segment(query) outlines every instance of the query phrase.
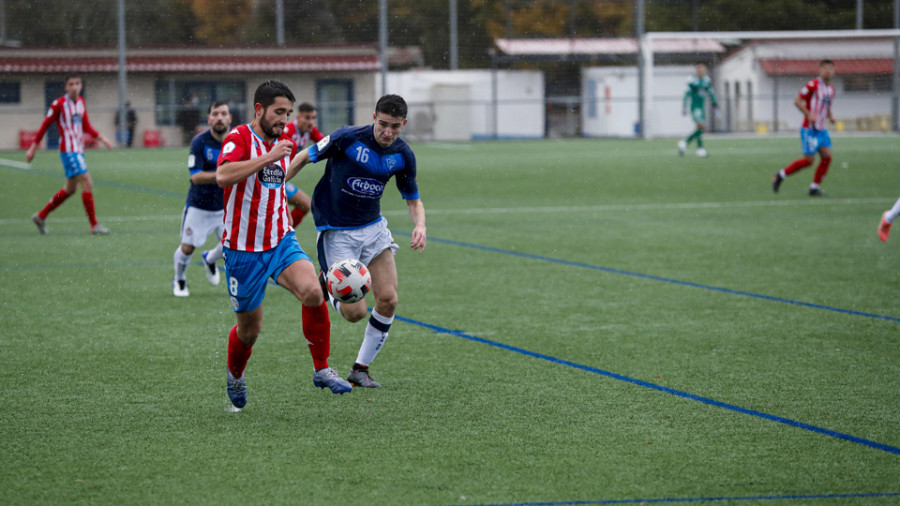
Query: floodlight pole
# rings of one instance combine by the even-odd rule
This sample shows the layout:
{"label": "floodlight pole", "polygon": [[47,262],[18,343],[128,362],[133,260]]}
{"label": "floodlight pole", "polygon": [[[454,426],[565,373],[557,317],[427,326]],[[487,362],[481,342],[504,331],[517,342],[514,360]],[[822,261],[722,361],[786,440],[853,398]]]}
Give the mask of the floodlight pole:
{"label": "floodlight pole", "polygon": [[118,131],[119,145],[127,145],[128,140],[127,138],[128,132],[126,103],[127,101],[127,83],[126,60],[125,13],[125,0],[118,0],[118,72],[119,90]]}
{"label": "floodlight pole", "polygon": [[[638,137],[646,138],[645,131],[645,115],[646,111],[649,107],[649,100],[647,90],[652,89],[647,82],[650,76],[645,75],[647,68],[653,69],[652,63],[653,53],[645,46],[649,43],[645,36],[645,7],[644,0],[636,0],[635,10],[636,26],[636,40],[638,41],[637,60],[638,98],[638,121],[636,126],[635,133]],[[650,58],[650,66],[647,65],[647,58]]]}
{"label": "floodlight pole", "polygon": [[449,0],[450,29],[449,68],[452,71],[458,70],[458,7],[457,0]]}
{"label": "floodlight pole", "polygon": [[857,0],[856,5],[856,30],[863,30],[863,0]]}
{"label": "floodlight pole", "polygon": [[[892,102],[892,123],[893,131],[897,132],[900,131],[900,36],[895,35],[894,40],[894,51],[893,72],[892,89],[893,93]],[[894,0],[894,30],[900,29],[900,0]]]}
{"label": "floodlight pole", "polygon": [[381,92],[378,96],[382,96],[387,93],[387,86],[388,60],[387,54],[388,44],[388,39],[387,0],[379,0],[379,48],[381,63]]}
{"label": "floodlight pole", "polygon": [[276,35],[277,45],[281,47],[285,45],[285,37],[284,14],[284,0],[276,0]]}

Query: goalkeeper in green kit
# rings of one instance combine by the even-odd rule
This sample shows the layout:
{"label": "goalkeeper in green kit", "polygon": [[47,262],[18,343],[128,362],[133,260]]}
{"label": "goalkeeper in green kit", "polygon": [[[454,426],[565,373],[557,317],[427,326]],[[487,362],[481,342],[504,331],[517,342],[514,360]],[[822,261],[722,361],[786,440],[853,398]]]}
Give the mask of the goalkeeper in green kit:
{"label": "goalkeeper in green kit", "polygon": [[696,140],[697,144],[696,154],[700,157],[706,157],[707,153],[703,146],[703,140],[702,135],[706,119],[705,108],[705,101],[708,94],[714,108],[718,111],[718,106],[709,77],[706,75],[707,71],[706,64],[696,64],[696,75],[691,77],[688,81],[688,88],[684,95],[682,115],[687,115],[689,105],[692,118],[696,125],[694,132],[685,139],[678,142],[678,150],[680,155],[684,155],[688,145],[691,141]]}

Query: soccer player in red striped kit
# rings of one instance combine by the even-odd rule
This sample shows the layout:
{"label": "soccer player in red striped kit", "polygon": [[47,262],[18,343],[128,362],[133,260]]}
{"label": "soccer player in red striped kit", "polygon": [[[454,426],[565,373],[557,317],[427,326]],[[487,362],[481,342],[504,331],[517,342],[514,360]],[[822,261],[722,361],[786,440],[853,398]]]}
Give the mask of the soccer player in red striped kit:
{"label": "soccer player in red striped kit", "polygon": [[92,181],[86,165],[84,154],[84,131],[93,136],[109,149],[113,148],[111,142],[91,125],[84,99],[80,95],[83,87],[81,78],[76,75],[68,75],[65,81],[65,94],[52,103],[42,123],[32,144],[26,154],[26,159],[30,164],[44,135],[51,125],[56,121],[60,135],[59,151],[66,177],[66,183],[32,219],[41,234],[46,234],[45,220],[50,213],[76,192],[78,185],[82,187],[82,200],[90,225],[91,234],[108,234],[108,229],[97,222],[92,190]]}
{"label": "soccer player in red striped kit", "polygon": [[794,101],[795,105],[805,116],[801,129],[801,137],[803,157],[796,160],[780,171],[775,173],[773,179],[773,191],[777,193],[782,183],[787,176],[813,164],[817,152],[821,158],[809,189],[809,195],[813,197],[825,195],[820,189],[820,184],[827,173],[832,159],[832,145],[826,121],[834,122],[831,108],[836,89],[830,84],[835,72],[835,66],[833,61],[826,59],[819,62],[819,77],[810,81],[803,87]]}
{"label": "soccer player in red striped kit", "polygon": [[235,409],[243,408],[248,397],[244,371],[262,327],[263,310],[262,303],[269,277],[292,293],[302,303],[302,330],[313,359],[313,384],[321,388],[329,387],[333,393],[341,394],[352,391],[352,386],[327,364],[330,353],[330,323],[328,311],[311,258],[301,249],[291,224],[285,189],[287,169],[297,150],[296,143],[282,134],[293,107],[294,97],[288,87],[279,81],[269,80],[258,86],[254,98],[254,118],[250,124],[237,126],[224,139],[216,175],[217,184],[224,189],[225,211],[223,241],[228,290],[237,320],[228,337],[227,374],[227,392]]}

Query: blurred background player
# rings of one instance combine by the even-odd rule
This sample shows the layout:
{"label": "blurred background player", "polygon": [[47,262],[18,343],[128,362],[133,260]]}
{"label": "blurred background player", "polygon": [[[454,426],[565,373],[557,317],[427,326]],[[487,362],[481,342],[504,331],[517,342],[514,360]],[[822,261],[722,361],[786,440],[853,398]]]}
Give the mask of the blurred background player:
{"label": "blurred background player", "polygon": [[92,181],[86,165],[84,153],[84,133],[86,132],[94,137],[108,149],[112,148],[111,141],[94,129],[89,120],[85,100],[80,96],[82,89],[82,79],[76,75],[68,75],[65,81],[65,94],[52,103],[33,141],[26,154],[26,160],[30,163],[33,159],[45,133],[52,123],[56,122],[60,135],[59,146],[60,154],[66,177],[66,183],[32,219],[41,234],[46,234],[45,221],[50,212],[59,206],[81,186],[82,192],[82,202],[90,224],[90,234],[108,234],[109,230],[97,222],[92,191]]}
{"label": "blurred background player", "polygon": [[689,107],[691,116],[695,124],[695,130],[685,139],[678,142],[678,150],[680,155],[684,155],[688,145],[695,140],[697,144],[696,154],[700,157],[706,157],[707,153],[703,146],[702,134],[705,126],[706,119],[705,104],[708,95],[713,108],[717,109],[718,105],[713,90],[711,82],[707,74],[707,67],[703,64],[696,64],[696,75],[689,78],[683,100],[682,114],[687,116]]}
{"label": "blurred background player", "polygon": [[[297,118],[285,126],[284,135],[292,139],[297,145],[298,149],[304,148],[311,142],[317,142],[323,139],[324,135],[317,129],[317,108],[310,103],[304,102],[297,106]],[[300,224],[303,218],[310,210],[311,200],[307,194],[291,183],[286,183],[286,190],[289,204],[293,206],[291,213],[292,226],[296,227]]]}
{"label": "blurred background player", "polygon": [[775,173],[773,179],[773,190],[776,194],[786,177],[812,164],[817,152],[821,158],[809,190],[809,196],[825,196],[820,189],[820,184],[827,173],[832,159],[832,145],[826,121],[835,122],[831,109],[836,90],[830,83],[835,73],[835,66],[833,61],[826,59],[819,62],[819,77],[808,82],[800,91],[795,99],[794,104],[804,115],[804,120],[800,131],[803,157],[796,160],[783,169]]}
{"label": "blurred background player", "polygon": [[[394,241],[386,220],[381,214],[380,201],[388,181],[394,177],[402,198],[406,200],[410,217],[414,225],[410,247],[422,253],[426,245],[425,210],[419,195],[416,177],[416,161],[412,150],[399,136],[407,122],[408,107],[403,98],[397,95],[385,95],[378,100],[374,114],[374,124],[339,129],[301,153],[292,162],[288,175],[292,177],[307,163],[327,159],[325,170],[314,190],[312,211],[318,233],[317,246],[322,291],[328,296],[324,283],[324,274],[332,263],[349,258],[360,260],[370,271],[375,305],[369,317],[357,359],[347,379],[358,387],[381,387],[370,376],[369,367],[387,339],[398,302],[398,279],[394,256],[399,247]],[[350,322],[360,321],[368,315],[367,303],[364,299],[354,303],[332,302],[338,313]]]}
{"label": "blurred background player", "polygon": [[287,169],[296,152],[296,144],[282,133],[293,108],[294,96],[288,87],[279,81],[270,80],[259,85],[254,94],[254,118],[251,122],[234,128],[225,138],[216,175],[218,185],[224,189],[225,212],[223,241],[228,289],[237,323],[229,332],[227,358],[227,393],[235,409],[243,408],[247,400],[247,388],[244,373],[254,345],[262,329],[264,295],[269,278],[292,293],[301,303],[302,331],[313,359],[313,385],[320,388],[329,387],[334,394],[341,394],[352,391],[352,386],[341,378],[327,363],[330,352],[330,323],[328,307],[324,299],[312,260],[301,248],[290,222],[284,185],[288,178]]}
{"label": "blurred background player", "polygon": [[900,213],[900,199],[898,199],[890,209],[884,212],[878,230],[878,234],[881,241],[886,242],[888,239],[891,229],[892,223]]}
{"label": "blurred background player", "polygon": [[224,209],[223,192],[216,182],[216,171],[223,140],[230,130],[231,116],[228,104],[224,101],[216,101],[211,104],[208,110],[207,122],[210,128],[194,137],[191,143],[188,161],[188,168],[190,175],[190,186],[187,196],[181,227],[181,243],[174,253],[174,265],[173,294],[177,297],[185,297],[189,296],[185,273],[189,265],[195,248],[203,245],[210,234],[215,233],[218,244],[211,250],[202,253],[207,280],[214,286],[219,285],[220,275],[215,262],[223,257],[221,240],[224,230]]}

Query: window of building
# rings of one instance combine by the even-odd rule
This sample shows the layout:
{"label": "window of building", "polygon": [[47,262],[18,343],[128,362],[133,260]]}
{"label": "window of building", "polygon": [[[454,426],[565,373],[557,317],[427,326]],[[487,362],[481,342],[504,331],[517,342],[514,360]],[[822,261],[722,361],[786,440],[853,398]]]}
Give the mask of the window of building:
{"label": "window of building", "polygon": [[181,126],[187,133],[205,125],[206,112],[212,102],[220,100],[228,101],[232,115],[232,124],[236,125],[247,121],[245,98],[246,94],[246,84],[242,81],[185,81],[170,79],[155,81],[156,124],[163,126]]}
{"label": "window of building", "polygon": [[318,112],[318,128],[323,132],[330,132],[343,126],[352,125],[354,121],[353,100],[353,80],[317,80],[316,85],[316,104]]}
{"label": "window of building", "polygon": [[21,103],[21,87],[19,82],[0,82],[0,104],[17,104]]}
{"label": "window of building", "polygon": [[844,92],[861,92],[865,93],[874,92],[888,92],[892,91],[892,76],[885,74],[878,74],[874,75],[843,75]]}

